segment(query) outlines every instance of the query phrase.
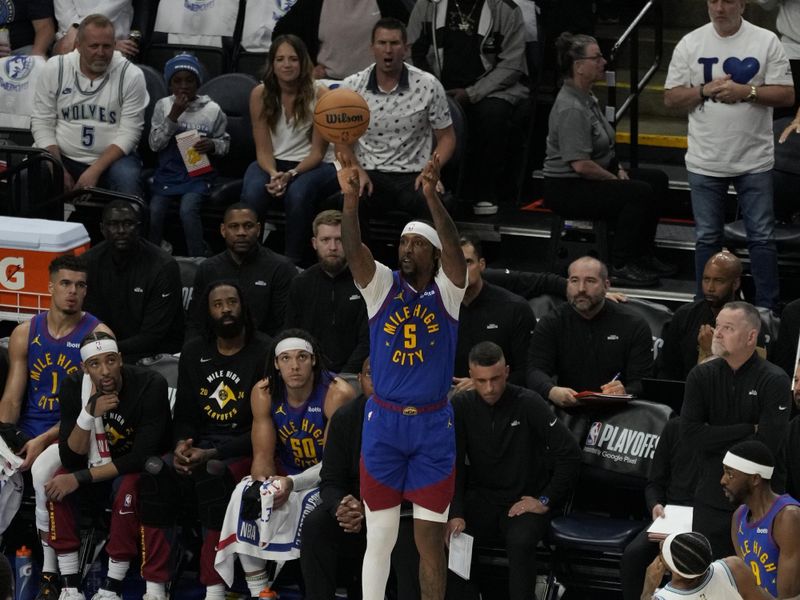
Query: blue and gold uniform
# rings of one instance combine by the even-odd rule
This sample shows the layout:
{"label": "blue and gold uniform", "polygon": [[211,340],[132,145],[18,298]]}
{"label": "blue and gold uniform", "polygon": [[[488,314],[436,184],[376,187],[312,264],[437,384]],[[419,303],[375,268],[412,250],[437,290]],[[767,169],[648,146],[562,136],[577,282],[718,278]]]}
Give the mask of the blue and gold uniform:
{"label": "blue and gold uniform", "polygon": [[60,414],[59,392],[61,384],[66,377],[79,371],[81,362],[80,351],[80,341],[98,326],[100,320],[86,312],[71,332],[63,337],[56,339],[49,334],[47,323],[47,312],[36,315],[31,319],[28,343],[27,366],[28,371],[27,400],[19,418],[18,427],[32,438],[43,433],[59,422]]}
{"label": "blue and gold uniform", "polygon": [[785,493],[777,498],[766,515],[756,522],[749,523],[747,505],[740,506],[733,517],[737,525],[737,543],[739,551],[745,563],[751,570],[758,586],[770,593],[774,597],[778,598],[777,579],[780,549],[775,543],[772,533],[773,522],[778,513],[787,506],[800,506],[800,502]]}
{"label": "blue and gold uniform", "polygon": [[286,399],[285,391],[282,400],[272,403],[271,414],[278,440],[276,451],[280,462],[280,469],[288,475],[295,475],[320,462],[323,456],[324,436],[326,421],[324,410],[325,399],[333,377],[324,371],[320,381],[315,387],[302,407],[292,407]]}
{"label": "blue and gold uniform", "polygon": [[361,495],[372,511],[399,505],[403,498],[437,513],[444,512],[452,497],[454,480],[455,445],[452,408],[446,399],[452,382],[458,327],[458,311],[464,290],[456,287],[440,269],[434,280],[422,290],[416,291],[396,272],[391,272],[386,266],[376,263],[376,272],[372,282],[363,290],[370,318],[370,357],[374,392],[365,409],[361,464]]}

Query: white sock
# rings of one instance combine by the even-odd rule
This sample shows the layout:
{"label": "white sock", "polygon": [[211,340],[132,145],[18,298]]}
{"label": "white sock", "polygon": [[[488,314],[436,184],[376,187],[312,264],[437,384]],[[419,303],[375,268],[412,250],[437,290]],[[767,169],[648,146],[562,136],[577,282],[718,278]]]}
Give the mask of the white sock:
{"label": "white sock", "polygon": [[62,576],[73,575],[77,574],[79,570],[79,553],[77,551],[58,555],[57,556],[58,568]]}
{"label": "white sock", "polygon": [[226,589],[224,584],[215,584],[206,588],[205,600],[225,600]]}
{"label": "white sock", "polygon": [[258,598],[261,591],[267,586],[268,580],[266,570],[250,575],[246,575],[246,582],[252,598]]}
{"label": "white sock", "polygon": [[124,580],[130,565],[130,561],[118,561],[112,558],[109,558],[107,577],[119,581]]}
{"label": "white sock", "polygon": [[146,594],[160,598],[166,598],[165,583],[146,581]]}
{"label": "white sock", "polygon": [[371,512],[365,503],[365,511],[367,535],[367,546],[363,561],[362,574],[362,580],[363,600],[383,600],[385,596],[386,586],[389,574],[391,553],[395,545],[399,530],[400,512],[400,506]]}
{"label": "white sock", "polygon": [[49,573],[58,573],[58,559],[55,550],[46,543],[47,542],[42,541],[43,559],[42,571]]}

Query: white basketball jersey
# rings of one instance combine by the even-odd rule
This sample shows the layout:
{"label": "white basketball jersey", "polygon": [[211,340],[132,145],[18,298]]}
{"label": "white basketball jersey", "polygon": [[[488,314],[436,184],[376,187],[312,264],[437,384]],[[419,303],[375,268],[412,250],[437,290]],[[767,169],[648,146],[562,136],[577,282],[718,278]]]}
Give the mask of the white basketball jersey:
{"label": "white basketball jersey", "polygon": [[692,590],[683,590],[672,588],[670,584],[659,590],[653,596],[654,600],[742,600],[732,574],[723,560],[719,560],[712,563],[702,583]]}

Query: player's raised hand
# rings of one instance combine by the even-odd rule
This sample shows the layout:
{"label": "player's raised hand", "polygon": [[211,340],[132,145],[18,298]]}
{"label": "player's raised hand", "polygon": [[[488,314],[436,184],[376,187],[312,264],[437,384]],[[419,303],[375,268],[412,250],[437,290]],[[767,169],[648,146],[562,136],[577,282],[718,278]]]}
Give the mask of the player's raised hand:
{"label": "player's raised hand", "polygon": [[440,189],[440,171],[441,169],[439,156],[437,152],[433,152],[432,156],[424,168],[420,176],[422,181],[423,192],[428,198],[431,195],[435,195]]}
{"label": "player's raised hand", "polygon": [[341,190],[345,196],[352,195],[358,198],[361,191],[360,180],[360,176],[358,168],[351,160],[340,152],[336,154],[339,165],[337,172],[337,177]]}

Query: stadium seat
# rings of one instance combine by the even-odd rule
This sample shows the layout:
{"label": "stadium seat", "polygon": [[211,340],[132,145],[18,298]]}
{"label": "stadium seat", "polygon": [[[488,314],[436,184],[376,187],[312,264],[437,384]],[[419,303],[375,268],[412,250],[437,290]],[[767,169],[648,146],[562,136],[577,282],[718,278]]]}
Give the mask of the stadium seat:
{"label": "stadium seat", "polygon": [[[672,413],[672,408],[647,401],[635,400],[621,406],[587,406],[566,412],[559,411],[559,415],[578,440],[582,450],[582,460],[580,480],[563,516],[556,516],[551,523],[550,541],[554,549],[554,576],[570,590],[602,590],[620,593],[619,561],[626,546],[648,523],[643,492],[655,448],[662,431]],[[630,444],[622,443],[623,436],[632,440]]]}
{"label": "stadium seat", "polygon": [[179,266],[181,280],[182,294],[182,303],[184,311],[188,311],[188,308],[192,299],[193,287],[198,266],[206,259],[202,257],[184,257],[176,256],[175,259]]}
{"label": "stadium seat", "polygon": [[[552,272],[559,273],[563,271],[561,266],[570,263],[577,258],[587,254],[591,254],[608,265],[610,234],[607,220],[589,220],[575,214],[554,214],[551,223],[551,227],[547,258],[547,270]],[[570,252],[569,246],[577,244],[583,247],[577,252]],[[588,243],[589,247],[588,253],[585,247]],[[587,224],[591,224],[590,228]]]}
{"label": "stadium seat", "polygon": [[0,145],[0,163],[3,167],[0,182],[0,215],[63,220],[63,167],[47,151],[28,147],[9,145]]}
{"label": "stadium seat", "polygon": [[673,313],[669,308],[661,304],[646,300],[631,297],[625,302],[618,304],[619,308],[624,312],[644,318],[650,328],[653,341],[653,356],[654,362],[658,357],[659,349],[663,346],[663,332],[664,328],[672,319]]}
{"label": "stadium seat", "polygon": [[[778,143],[778,137],[793,118],[786,117],[773,122],[773,131],[775,139],[775,161],[773,174],[776,218],[784,217],[788,221],[796,210],[796,187],[800,179],[800,135],[793,134],[783,143]],[[786,223],[777,222],[775,229],[775,238],[779,249],[785,249],[796,250],[800,249],[800,224]],[[725,225],[725,242],[741,247],[746,246],[746,233],[743,220],[737,220]]]}
{"label": "stadium seat", "polygon": [[567,301],[564,297],[555,296],[551,294],[542,294],[529,299],[529,304],[532,309],[537,322],[543,317],[550,312]]}
{"label": "stadium seat", "polygon": [[143,358],[137,361],[137,365],[155,371],[164,377],[167,381],[170,407],[173,412],[175,403],[178,384],[178,371],[179,357],[171,354],[158,354],[158,355]]}
{"label": "stadium seat", "polygon": [[143,163],[143,168],[154,168],[157,163],[157,154],[150,149],[149,142],[149,136],[151,125],[152,117],[155,105],[160,99],[170,95],[164,79],[163,73],[146,64],[139,65],[144,75],[149,99],[149,103],[145,110],[145,120],[144,127],[138,147],[138,151]]}
{"label": "stadium seat", "polygon": [[[209,79],[230,71],[232,63],[232,53],[240,34],[244,11],[245,0],[238,0],[238,8],[235,28],[227,35],[208,35],[201,31],[184,32],[178,31],[171,32],[156,30],[160,16],[157,8],[153,9],[156,14],[155,24],[144,46],[141,58],[143,62],[161,71],[168,60],[177,54],[184,52],[190,52],[196,55],[205,68]],[[183,42],[173,42],[169,40],[178,36]],[[212,38],[219,45],[207,45],[212,43]],[[165,0],[165,2],[174,2],[174,0]]]}
{"label": "stadium seat", "polygon": [[244,173],[249,164],[256,158],[249,108],[249,98],[253,88],[257,85],[257,81],[249,75],[238,73],[228,73],[207,81],[197,92],[206,95],[219,104],[227,119],[227,131],[230,136],[230,149],[228,155],[214,159],[214,165],[218,173],[216,183],[212,188],[209,200],[205,203],[201,212],[205,221],[216,228],[226,207],[232,203],[239,201]]}

